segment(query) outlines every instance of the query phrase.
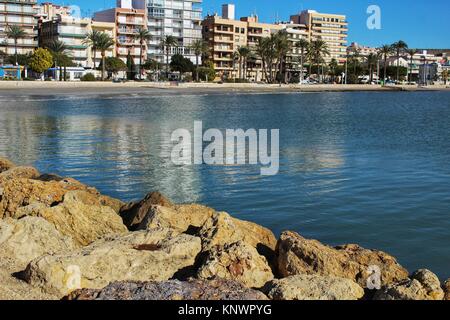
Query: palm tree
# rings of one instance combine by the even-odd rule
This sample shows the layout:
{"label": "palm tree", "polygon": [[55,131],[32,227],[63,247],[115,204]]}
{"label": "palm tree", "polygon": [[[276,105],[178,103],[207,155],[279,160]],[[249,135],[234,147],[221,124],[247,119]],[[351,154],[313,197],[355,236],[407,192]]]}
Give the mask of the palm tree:
{"label": "palm tree", "polygon": [[64,60],[64,56],[68,48],[65,43],[59,40],[53,40],[47,44],[46,48],[49,49],[52,54],[55,64],[55,68],[58,68],[58,63],[59,65],[59,81],[63,81],[63,65],[62,61]]}
{"label": "palm tree", "polygon": [[392,43],[392,48],[396,51],[397,65],[397,76],[396,80],[399,81],[400,75],[400,60],[399,62],[401,52],[407,49],[408,49],[408,45],[403,41],[401,40],[397,42],[396,41],[393,45]]}
{"label": "palm tree", "polygon": [[246,46],[242,46],[238,48],[239,59],[240,71],[240,78],[242,79],[246,79],[246,68],[247,58],[250,54],[251,53],[250,49]]}
{"label": "palm tree", "polygon": [[288,34],[286,30],[282,30],[275,34],[274,41],[274,46],[277,57],[278,72],[280,77],[280,83],[281,81],[281,77],[284,70],[284,82],[286,82],[287,78],[287,73],[285,69],[286,61],[286,56],[290,51],[292,47],[292,43],[289,41]]}
{"label": "palm tree", "polygon": [[106,51],[110,50],[113,45],[114,47],[115,42],[109,34],[105,33],[101,33],[98,39],[96,48],[101,52],[102,60],[102,72],[101,77],[102,81],[103,81],[105,77],[106,65],[105,56],[106,58]]}
{"label": "palm tree", "polygon": [[142,73],[142,67],[143,63],[142,62],[143,52],[145,51],[145,47],[146,43],[152,39],[152,36],[148,30],[143,28],[139,28],[135,36],[135,39],[139,40],[140,48],[140,52],[139,71],[139,77],[141,77]]}
{"label": "palm tree", "polygon": [[333,84],[335,79],[336,73],[336,71],[338,67],[338,61],[334,58],[330,61],[329,65],[330,71],[332,78]]}
{"label": "palm tree", "polygon": [[310,43],[305,38],[301,38],[294,46],[300,50],[300,66],[301,70],[300,83],[304,80],[304,64],[305,54],[307,51],[309,47]]}
{"label": "palm tree", "polygon": [[[274,54],[273,45],[271,38],[260,38],[260,39],[255,48],[255,52],[257,56],[261,59],[261,61],[264,77],[265,78],[267,82],[271,82],[271,71],[273,63]],[[268,68],[270,68],[270,75],[268,72]]]}
{"label": "palm tree", "polygon": [[15,25],[11,25],[13,26],[9,26],[6,32],[6,37],[14,40],[15,56],[15,62],[16,66],[18,62],[18,54],[17,49],[18,43],[18,39],[24,38],[27,34],[25,30],[19,26]]}
{"label": "palm tree", "polygon": [[389,56],[393,53],[393,47],[390,45],[383,45],[378,49],[379,53],[383,59],[384,61],[384,74],[383,85],[387,84],[385,83],[387,78],[387,60]]}
{"label": "palm tree", "polygon": [[234,82],[236,79],[236,74],[235,76],[236,70],[236,64],[239,60],[239,53],[235,51],[235,53],[234,51],[232,55],[233,63],[232,61],[233,66]]}
{"label": "palm tree", "polygon": [[161,45],[160,43],[161,48],[165,51],[166,57],[166,73],[167,79],[169,76],[169,60],[170,50],[174,47],[178,46],[178,40],[173,36],[167,35],[166,37],[161,40]]}
{"label": "palm tree", "polygon": [[378,60],[378,56],[376,54],[372,53],[371,53],[365,58],[367,59],[367,63],[369,71],[369,80],[371,84],[373,80],[373,69],[377,64]]}
{"label": "palm tree", "polygon": [[96,63],[97,45],[101,34],[102,33],[97,30],[92,30],[91,32],[87,33],[84,40],[83,39],[83,44],[88,46],[92,48],[91,49],[93,53],[93,69],[96,69]]}
{"label": "palm tree", "polygon": [[404,51],[408,54],[408,55],[410,58],[410,65],[409,63],[410,70],[408,78],[409,83],[410,82],[412,82],[413,63],[414,56],[418,51],[415,49],[408,49]]}
{"label": "palm tree", "polygon": [[[321,64],[323,67],[324,57],[330,55],[330,50],[329,52],[328,46],[326,42],[322,40],[316,40],[311,42],[311,49],[312,59],[316,64],[318,68]],[[319,74],[319,69],[318,72]]]}
{"label": "palm tree", "polygon": [[196,57],[196,81],[199,82],[199,60],[200,56],[207,54],[209,51],[209,49],[207,43],[201,39],[195,41],[191,44],[191,48],[194,53]]}

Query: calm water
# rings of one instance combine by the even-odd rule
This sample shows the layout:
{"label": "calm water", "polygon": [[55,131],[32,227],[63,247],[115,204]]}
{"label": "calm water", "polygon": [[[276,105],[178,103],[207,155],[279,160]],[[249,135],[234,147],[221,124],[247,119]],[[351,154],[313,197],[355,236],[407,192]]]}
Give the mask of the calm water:
{"label": "calm water", "polygon": [[[389,252],[411,271],[421,267],[428,267],[444,279],[450,277],[450,92],[419,93],[341,93],[266,95],[226,95],[94,98],[42,97],[0,98],[0,154],[20,163],[36,165],[41,171],[73,177],[95,186],[104,193],[125,200],[139,199],[149,191],[159,190],[178,202],[200,202],[267,226],[277,233],[289,229],[330,244],[355,243]],[[270,177],[261,177],[257,166],[198,166],[178,167],[171,164],[163,152],[167,146],[163,137],[177,128],[192,128],[194,120],[202,120],[205,128],[280,128],[280,174]]]}

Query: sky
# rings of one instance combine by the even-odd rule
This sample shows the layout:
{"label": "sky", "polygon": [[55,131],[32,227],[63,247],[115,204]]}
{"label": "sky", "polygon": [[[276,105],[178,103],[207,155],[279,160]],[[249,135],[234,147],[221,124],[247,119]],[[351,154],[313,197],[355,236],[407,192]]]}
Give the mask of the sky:
{"label": "sky", "polygon": [[[288,21],[291,14],[295,14],[303,9],[312,9],[326,13],[337,13],[346,15],[349,23],[349,43],[354,42],[364,45],[377,47],[385,44],[389,44],[399,40],[403,40],[408,43],[411,48],[450,48],[450,0],[315,0],[203,0],[203,14],[220,12],[222,3],[234,3],[236,7],[236,16],[239,17],[257,13],[261,22],[273,22],[277,20]],[[53,0],[54,3],[69,5],[77,5],[81,7],[83,15],[89,16],[94,12],[101,9],[113,7],[116,1],[112,0]],[[381,29],[370,30],[367,26],[367,21],[369,17],[367,10],[370,5],[377,5],[381,11]]]}

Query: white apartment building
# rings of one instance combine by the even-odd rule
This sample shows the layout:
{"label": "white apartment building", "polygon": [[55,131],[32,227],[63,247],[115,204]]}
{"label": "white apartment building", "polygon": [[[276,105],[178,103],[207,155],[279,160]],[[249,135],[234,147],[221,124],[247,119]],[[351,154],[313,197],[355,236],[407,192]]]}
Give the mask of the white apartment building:
{"label": "white apartment building", "polygon": [[148,11],[148,29],[153,37],[148,46],[148,56],[153,59],[157,60],[158,62],[165,63],[165,54],[163,48],[161,48],[161,40],[169,35],[175,37],[178,41],[179,45],[172,49],[171,55],[178,53],[195,62],[195,56],[190,47],[194,41],[202,39],[202,29],[201,25],[202,17],[202,7],[201,9],[202,0],[138,0],[138,2],[146,2],[146,7]]}

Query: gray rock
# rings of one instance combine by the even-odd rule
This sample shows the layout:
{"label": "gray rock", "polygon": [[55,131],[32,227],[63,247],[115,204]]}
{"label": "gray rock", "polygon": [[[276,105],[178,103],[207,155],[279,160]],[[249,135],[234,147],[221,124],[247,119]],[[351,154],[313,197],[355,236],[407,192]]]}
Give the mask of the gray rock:
{"label": "gray rock", "polygon": [[164,282],[115,282],[100,290],[85,289],[76,291],[63,299],[69,300],[267,300],[267,297],[261,292],[247,288],[237,282],[219,279],[211,281],[192,280],[188,282],[181,282],[177,280],[171,280]]}

